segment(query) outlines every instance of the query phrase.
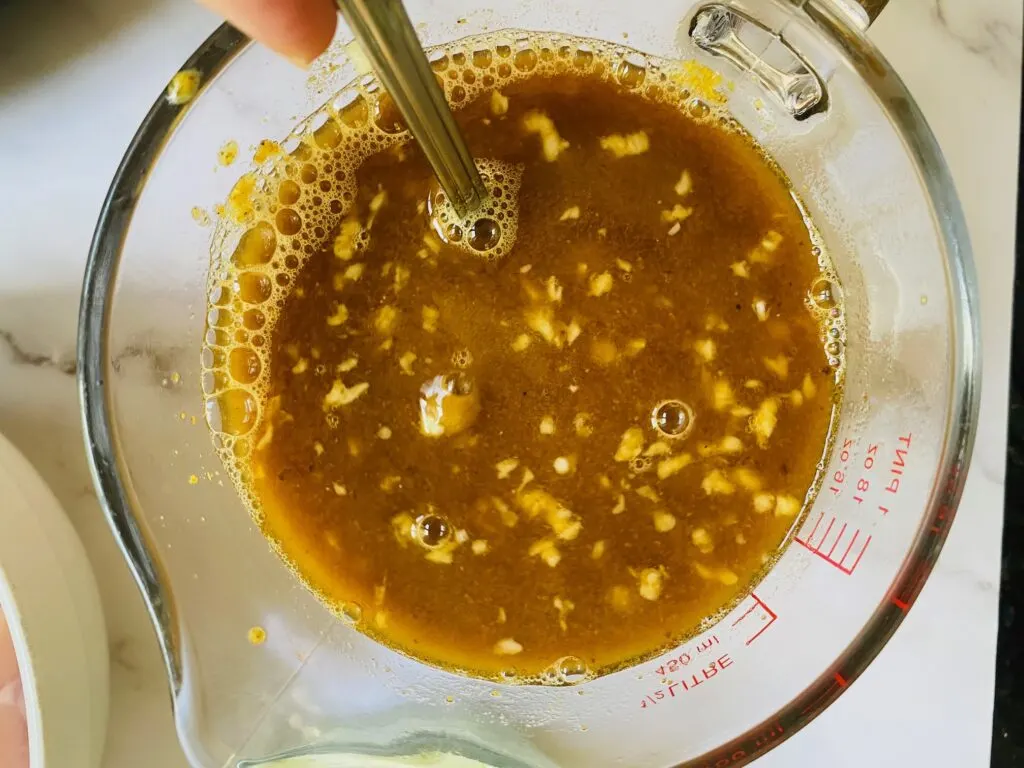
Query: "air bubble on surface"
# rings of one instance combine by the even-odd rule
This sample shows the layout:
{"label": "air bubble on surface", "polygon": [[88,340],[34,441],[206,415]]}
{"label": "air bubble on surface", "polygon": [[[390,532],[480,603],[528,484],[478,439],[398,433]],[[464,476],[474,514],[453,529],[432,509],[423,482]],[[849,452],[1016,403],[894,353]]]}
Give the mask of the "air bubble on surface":
{"label": "air bubble on surface", "polygon": [[662,435],[672,439],[680,439],[686,436],[692,427],[694,417],[692,409],[689,405],[679,400],[667,400],[659,403],[653,408],[651,417],[652,427]]}

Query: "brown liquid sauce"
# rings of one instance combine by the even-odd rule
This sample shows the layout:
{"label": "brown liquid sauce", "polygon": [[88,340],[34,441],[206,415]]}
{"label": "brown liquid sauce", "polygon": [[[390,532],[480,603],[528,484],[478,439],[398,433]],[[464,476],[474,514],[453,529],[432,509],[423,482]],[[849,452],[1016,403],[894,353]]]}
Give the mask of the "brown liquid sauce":
{"label": "brown liquid sauce", "polygon": [[715,102],[707,70],[626,59],[599,43],[536,37],[519,53],[481,38],[435,64],[492,194],[484,226],[455,220],[422,157],[371,93],[363,93],[267,173],[243,178],[227,206],[250,228],[233,255],[213,271],[204,385],[218,445],[263,530],[298,575],[336,612],[388,646],[445,668],[508,682],[571,683],[614,670],[674,644],[745,595],[770,563],[816,488],[842,372],[842,317],[827,262],[784,178]]}

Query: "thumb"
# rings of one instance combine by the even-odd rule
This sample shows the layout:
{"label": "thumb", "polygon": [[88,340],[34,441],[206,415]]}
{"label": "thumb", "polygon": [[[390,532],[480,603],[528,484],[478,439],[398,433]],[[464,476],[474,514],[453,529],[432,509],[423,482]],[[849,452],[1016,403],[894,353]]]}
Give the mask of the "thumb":
{"label": "thumb", "polygon": [[221,16],[249,36],[301,66],[306,66],[325,50],[333,37],[337,22],[337,10],[333,0],[200,0],[202,4]]}

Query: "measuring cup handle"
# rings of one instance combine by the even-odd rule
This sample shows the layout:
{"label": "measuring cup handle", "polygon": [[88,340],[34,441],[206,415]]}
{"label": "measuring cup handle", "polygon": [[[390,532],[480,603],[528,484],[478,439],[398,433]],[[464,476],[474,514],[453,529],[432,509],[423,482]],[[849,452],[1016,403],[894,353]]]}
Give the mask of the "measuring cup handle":
{"label": "measuring cup handle", "polygon": [[889,2],[889,0],[857,0],[859,4],[863,8],[867,15],[869,25],[875,20]]}
{"label": "measuring cup handle", "polygon": [[853,23],[863,32],[871,25],[890,0],[808,0],[808,5],[813,4],[838,6]]}

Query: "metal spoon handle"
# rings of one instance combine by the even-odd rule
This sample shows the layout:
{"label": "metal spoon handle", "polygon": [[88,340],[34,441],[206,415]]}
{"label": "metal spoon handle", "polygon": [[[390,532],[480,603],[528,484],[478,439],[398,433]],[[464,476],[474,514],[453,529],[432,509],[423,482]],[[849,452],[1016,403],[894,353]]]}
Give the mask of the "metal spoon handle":
{"label": "metal spoon handle", "polygon": [[370,61],[381,83],[391,97],[434,171],[443,189],[460,215],[468,214],[481,203],[486,194],[485,188],[419,41],[401,0],[336,0],[337,5]]}

